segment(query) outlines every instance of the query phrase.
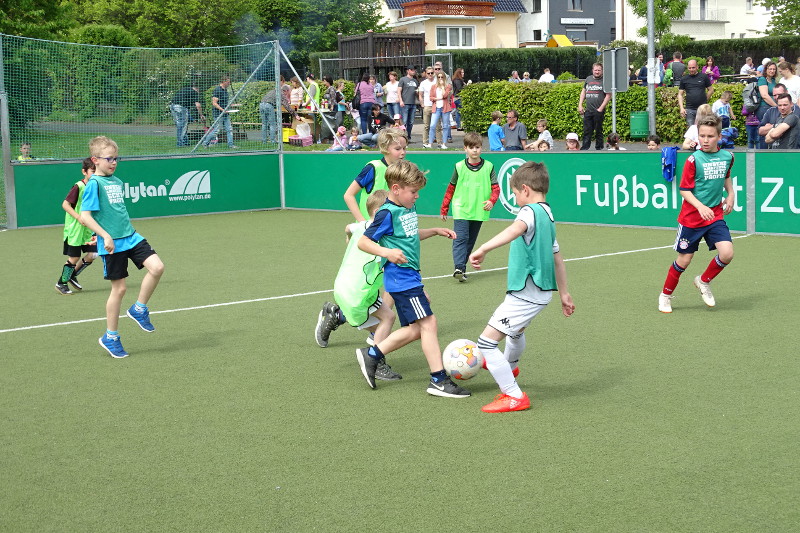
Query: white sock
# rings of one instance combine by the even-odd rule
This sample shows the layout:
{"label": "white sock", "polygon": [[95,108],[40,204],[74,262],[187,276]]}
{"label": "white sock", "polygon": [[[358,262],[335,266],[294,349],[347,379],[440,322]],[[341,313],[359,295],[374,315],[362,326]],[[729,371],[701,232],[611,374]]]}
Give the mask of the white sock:
{"label": "white sock", "polygon": [[490,372],[500,388],[502,393],[518,399],[522,398],[523,394],[514,377],[509,363],[503,354],[498,348],[498,342],[487,338],[483,336],[480,336],[477,344],[485,359],[487,368]]}
{"label": "white sock", "polygon": [[514,337],[510,336],[507,336],[505,346],[504,355],[510,364],[512,370],[517,367],[521,356],[526,346],[526,342],[525,333],[523,332]]}

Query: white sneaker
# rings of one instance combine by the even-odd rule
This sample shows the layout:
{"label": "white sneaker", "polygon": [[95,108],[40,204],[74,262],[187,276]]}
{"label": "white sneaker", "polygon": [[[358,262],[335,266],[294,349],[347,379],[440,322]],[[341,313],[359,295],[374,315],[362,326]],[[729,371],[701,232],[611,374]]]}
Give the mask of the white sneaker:
{"label": "white sneaker", "polygon": [[447,149],[447,148],[446,144],[442,143],[440,146],[441,149]]}
{"label": "white sneaker", "polygon": [[672,313],[671,300],[674,295],[668,295],[662,292],[659,297],[658,310],[663,313]]}
{"label": "white sneaker", "polygon": [[710,288],[710,284],[702,281],[700,276],[696,276],[694,280],[694,284],[699,290],[701,294],[703,300],[705,304],[709,307],[715,307],[715,299]]}
{"label": "white sneaker", "polygon": [[422,144],[423,148],[431,148],[431,144],[425,143]]}

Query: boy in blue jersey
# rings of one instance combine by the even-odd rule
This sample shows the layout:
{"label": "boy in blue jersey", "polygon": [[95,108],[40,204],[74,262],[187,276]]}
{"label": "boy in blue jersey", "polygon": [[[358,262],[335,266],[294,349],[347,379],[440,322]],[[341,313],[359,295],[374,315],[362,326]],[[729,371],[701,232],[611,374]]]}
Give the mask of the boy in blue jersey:
{"label": "boy in blue jersey", "polygon": [[[709,284],[733,259],[733,246],[729,228],[722,217],[734,209],[736,197],[730,173],[734,160],[733,153],[718,148],[718,143],[721,133],[721,121],[718,116],[712,115],[698,121],[699,148],[686,161],[681,178],[680,191],[683,201],[678,218],[679,225],[674,247],[679,256],[669,269],[659,301],[658,310],[664,313],[672,313],[671,299],[682,274],[689,266],[703,238],[711,251],[717,249],[718,254],[713,258],[704,272],[694,278],[694,284],[698,289],[705,304],[710,307],[715,307],[715,300]],[[723,190],[727,191],[727,197],[722,198]]]}
{"label": "boy in blue jersey", "polygon": [[[530,407],[530,399],[520,388],[515,379],[519,372],[518,361],[526,345],[525,330],[530,323],[551,301],[553,289],[559,291],[563,314],[568,317],[573,314],[575,307],[567,286],[567,274],[556,237],[554,218],[545,197],[549,189],[549,175],[544,164],[531,161],[519,167],[511,177],[510,184],[520,209],[514,222],[471,254],[469,259],[474,269],[479,269],[488,252],[510,242],[506,297],[491,317],[477,344],[483,354],[486,366],[501,389],[501,393],[493,401],[482,408],[483,412],[492,413],[526,410]],[[506,339],[504,353],[498,349],[499,341]]]}
{"label": "boy in blue jersey", "polygon": [[359,239],[358,246],[363,252],[384,258],[384,283],[386,291],[394,300],[397,314],[402,327],[374,346],[355,350],[361,371],[370,387],[375,388],[375,375],[380,359],[389,353],[419,339],[431,373],[431,379],[427,389],[427,394],[452,398],[467,398],[471,393],[454,384],[447,375],[443,367],[436,320],[423,287],[420,271],[420,241],[439,234],[454,240],[456,233],[446,228],[419,229],[415,206],[419,190],[425,186],[426,178],[416,165],[405,159],[390,166],[386,172],[386,180],[389,190],[387,201],[375,215],[373,222]]}
{"label": "boy in blue jersey", "polygon": [[146,268],[147,272],[142,281],[137,302],[128,309],[126,314],[135,321],[146,332],[153,332],[156,328],[150,323],[147,303],[164,272],[164,265],[146,240],[133,229],[124,201],[123,182],[113,175],[118,163],[118,147],[114,141],[104,136],[94,137],[88,146],[96,169],[85,188],[81,212],[81,221],[96,234],[98,253],[103,261],[105,279],[111,280],[111,291],[106,307],[107,331],[99,340],[99,344],[114,358],[122,358],[128,355],[121,344],[118,326],[121,303],[126,291],[127,263],[129,259],[140,269]]}

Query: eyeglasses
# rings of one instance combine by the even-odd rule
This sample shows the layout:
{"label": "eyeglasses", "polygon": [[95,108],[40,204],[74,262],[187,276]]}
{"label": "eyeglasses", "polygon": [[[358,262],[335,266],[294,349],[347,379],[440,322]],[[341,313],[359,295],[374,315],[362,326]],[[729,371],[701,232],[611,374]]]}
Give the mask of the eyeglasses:
{"label": "eyeglasses", "polygon": [[114,163],[119,161],[120,159],[120,157],[116,156],[118,157],[96,157],[96,159],[103,159],[107,161],[109,163]]}
{"label": "eyeglasses", "polygon": [[441,68],[435,67],[434,71],[435,70],[437,70],[437,71],[441,70]]}
{"label": "eyeglasses", "polygon": [[443,79],[446,77],[442,75],[439,75],[438,77],[439,79]]}
{"label": "eyeglasses", "polygon": [[426,71],[426,75],[432,75],[435,73],[432,71]]}

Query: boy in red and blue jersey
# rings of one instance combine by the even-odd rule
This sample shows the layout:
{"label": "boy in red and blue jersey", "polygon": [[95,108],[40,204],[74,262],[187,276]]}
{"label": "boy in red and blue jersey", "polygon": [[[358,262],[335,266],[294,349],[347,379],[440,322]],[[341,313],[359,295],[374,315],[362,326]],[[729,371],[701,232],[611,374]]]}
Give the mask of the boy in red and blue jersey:
{"label": "boy in red and blue jersey", "polygon": [[[729,229],[722,217],[732,211],[735,204],[735,192],[730,174],[734,159],[732,153],[717,148],[721,132],[721,121],[716,115],[700,120],[698,127],[700,149],[688,158],[683,170],[679,191],[684,201],[678,218],[679,225],[674,248],[679,255],[670,268],[659,301],[659,312],[672,313],[671,299],[682,273],[687,269],[699,247],[700,241],[704,238],[710,250],[717,250],[717,254],[702,274],[694,278],[694,284],[699,290],[704,303],[710,307],[715,307],[715,300],[710,288],[710,282],[733,260],[733,246]],[[727,192],[727,197],[722,198],[723,190]]]}

